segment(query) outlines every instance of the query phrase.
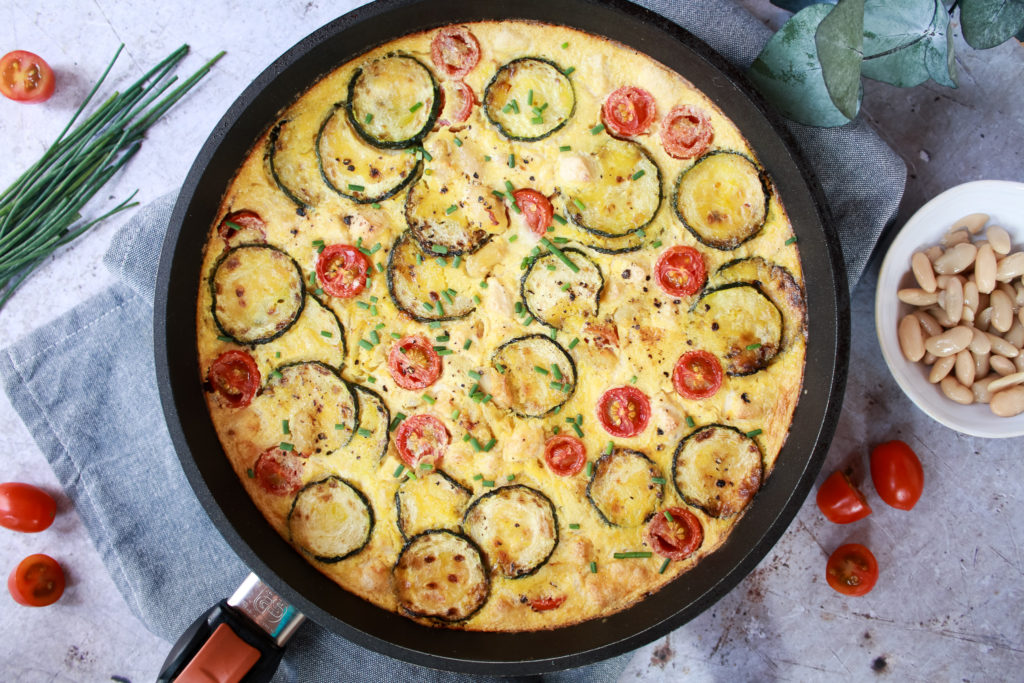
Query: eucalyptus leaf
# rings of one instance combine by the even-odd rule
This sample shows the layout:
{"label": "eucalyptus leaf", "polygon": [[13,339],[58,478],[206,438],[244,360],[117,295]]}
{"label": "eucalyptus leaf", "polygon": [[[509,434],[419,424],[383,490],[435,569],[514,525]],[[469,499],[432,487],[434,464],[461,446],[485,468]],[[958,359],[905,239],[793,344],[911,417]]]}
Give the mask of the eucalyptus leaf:
{"label": "eucalyptus leaf", "polygon": [[819,4],[823,3],[834,4],[838,0],[772,0],[772,4],[790,12],[796,13],[814,4]]}
{"label": "eucalyptus leaf", "polygon": [[833,9],[832,5],[814,4],[798,12],[772,36],[750,68],[748,74],[755,86],[786,117],[803,124],[826,127],[842,125],[850,120],[834,104],[826,86],[815,42],[815,34],[821,22]]}
{"label": "eucalyptus leaf", "polygon": [[903,0],[895,3],[888,0],[866,0],[864,18],[864,59],[861,72],[864,76],[900,87],[912,87],[924,82],[930,77],[940,84],[952,87],[956,86],[952,39],[947,11],[942,0]]}
{"label": "eucalyptus leaf", "polygon": [[964,37],[967,43],[977,49],[985,49],[997,46],[1020,32],[1024,35],[1024,0],[960,0],[960,19]]}
{"label": "eucalyptus leaf", "polygon": [[862,95],[861,75],[862,47],[864,36],[864,14],[865,0],[841,0],[820,23],[815,33],[815,42],[825,84],[833,103],[848,119],[853,119],[858,113]]}

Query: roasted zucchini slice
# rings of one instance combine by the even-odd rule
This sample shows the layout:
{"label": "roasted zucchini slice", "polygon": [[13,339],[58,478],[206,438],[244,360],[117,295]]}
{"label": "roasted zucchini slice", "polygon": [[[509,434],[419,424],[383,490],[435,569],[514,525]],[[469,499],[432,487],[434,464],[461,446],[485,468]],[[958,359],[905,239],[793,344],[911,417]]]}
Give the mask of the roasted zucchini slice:
{"label": "roasted zucchini slice", "polygon": [[574,88],[569,78],[558,65],[549,60],[535,57],[524,57],[509,62],[500,68],[486,87],[483,99],[483,106],[485,114],[504,136],[513,140],[528,142],[543,139],[563,127],[575,112],[576,101]]}
{"label": "roasted zucchini slice", "polygon": [[285,334],[267,343],[254,347],[251,353],[256,360],[262,376],[266,377],[275,367],[305,360],[317,360],[338,368],[343,366],[347,352],[347,347],[344,328],[336,314],[313,295],[307,292],[306,303],[298,320]]}
{"label": "roasted zucchini slice", "polygon": [[346,112],[351,125],[358,135],[371,145],[385,149],[402,149],[418,144],[433,127],[441,108],[438,84],[432,72],[413,56],[402,54],[389,54],[356,69],[349,83]]}
{"label": "roasted zucchini slice", "polygon": [[246,244],[231,249],[221,256],[214,266],[209,281],[212,298],[212,312],[215,323],[222,334],[241,344],[262,344],[281,336],[297,321],[304,308],[306,296],[301,268],[289,255],[275,247],[264,244]]}
{"label": "roasted zucchini slice", "polygon": [[498,488],[478,498],[466,511],[462,529],[484,551],[492,568],[498,570],[507,578],[514,579],[527,576],[535,572],[547,562],[557,545],[559,539],[557,520],[553,504],[543,493],[525,485],[513,485]]}
{"label": "roasted zucchini slice", "polygon": [[598,265],[581,251],[573,248],[564,248],[560,251],[577,267],[575,272],[556,254],[550,252],[538,255],[530,263],[520,282],[520,294],[528,312],[537,320],[550,327],[561,329],[570,321],[577,326],[597,317],[599,310],[599,299],[604,286],[604,278]]}
{"label": "roasted zucchini slice", "polygon": [[710,284],[713,287],[732,282],[745,282],[754,284],[782,312],[783,324],[782,349],[789,349],[797,338],[806,337],[806,304],[803,290],[789,271],[783,267],[766,261],[760,257],[751,257],[731,261],[718,268]]}
{"label": "roasted zucchini slice", "polygon": [[358,203],[365,204],[384,201],[401,191],[421,173],[423,162],[415,156],[401,151],[388,150],[367,146],[353,130],[347,117],[339,113],[338,109],[344,107],[343,103],[335,106],[320,127],[316,141],[316,156],[322,178],[328,187],[339,194]]}
{"label": "roasted zucchini slice", "polygon": [[678,444],[673,458],[672,473],[673,481],[678,494],[689,504],[716,518],[728,518],[742,511],[758,491],[763,477],[762,453],[754,440],[732,426],[713,424],[698,428],[687,436]]}
{"label": "roasted zucchini slice", "polygon": [[362,385],[350,383],[357,400],[359,423],[356,433],[349,445],[349,450],[355,459],[367,458],[371,462],[375,464],[381,461],[386,455],[390,439],[389,426],[391,418],[389,409],[381,396],[373,390]]}
{"label": "roasted zucchini slice", "polygon": [[442,529],[425,531],[413,537],[404,546],[393,569],[394,587],[399,609],[412,616],[431,618],[446,622],[455,622],[468,619],[484,605],[490,592],[489,572],[481,551],[472,540],[456,532]]}
{"label": "roasted zucchini slice", "polygon": [[704,155],[680,174],[673,196],[673,208],[678,218],[696,239],[707,246],[721,250],[732,250],[757,235],[767,219],[770,194],[764,174],[748,157],[738,153],[726,151],[715,151]]}
{"label": "roasted zucchini slice", "polygon": [[473,493],[441,470],[421,471],[416,478],[405,476],[395,494],[398,528],[404,539],[408,539],[424,531],[431,529],[445,529],[458,530],[464,511]]}
{"label": "roasted zucchini slice", "polygon": [[275,125],[268,136],[264,158],[267,171],[281,192],[299,208],[300,214],[304,209],[316,206],[324,198],[327,189],[324,183],[316,162],[316,136],[310,132],[319,123],[318,118],[322,113],[310,110],[304,111],[300,110],[291,113]]}
{"label": "roasted zucchini slice", "polygon": [[568,401],[574,393],[577,378],[575,364],[572,358],[560,344],[544,334],[535,334],[512,339],[501,344],[492,355],[491,364],[499,373],[492,379],[502,387],[493,391],[496,403],[505,407],[520,417],[543,417]]}
{"label": "roasted zucchini slice", "polygon": [[280,429],[281,420],[288,419],[288,433],[280,438],[292,446],[292,450],[305,455],[329,455],[349,444],[359,423],[359,403],[351,386],[342,379],[337,369],[318,361],[306,361],[281,366],[271,373],[265,385],[253,404],[260,414],[273,416],[275,430]]}
{"label": "roasted zucchini slice", "polygon": [[764,369],[779,352],[782,342],[783,321],[781,311],[762,292],[757,285],[745,282],[735,282],[704,291],[690,309],[695,316],[698,326],[707,331],[703,336],[706,349],[722,358],[727,374],[735,376],[749,375]]}
{"label": "roasted zucchini slice", "polygon": [[374,526],[374,514],[369,502],[363,493],[347,480],[334,475],[306,484],[296,495],[288,516],[288,527],[292,542],[304,552],[323,563],[336,563],[359,552],[369,542]]}
{"label": "roasted zucchini slice", "polygon": [[658,466],[641,452],[623,448],[615,448],[612,452],[604,455],[596,462],[587,489],[587,497],[603,521],[610,525],[630,528],[640,526],[656,509],[663,497],[664,486]]}
{"label": "roasted zucchini slice", "polygon": [[413,235],[425,253],[435,256],[439,253],[447,255],[469,254],[475,252],[487,242],[493,234],[504,232],[508,227],[507,209],[481,183],[469,178],[442,178],[433,176],[422,178],[411,187],[406,197],[405,210],[406,221]]}
{"label": "roasted zucchini slice", "polygon": [[662,198],[660,170],[646,150],[635,142],[606,138],[592,151],[580,155],[585,172],[570,176],[563,175],[559,189],[564,213],[579,227],[597,236],[616,238],[638,231],[648,225],[655,217],[661,204]]}
{"label": "roasted zucchini slice", "polygon": [[437,262],[444,259],[439,253],[424,253],[407,230],[395,241],[389,256],[387,268],[387,281],[389,293],[397,308],[418,322],[447,321],[462,318],[475,310],[476,306],[472,298],[472,283],[464,269],[453,268],[446,260],[444,266]]}

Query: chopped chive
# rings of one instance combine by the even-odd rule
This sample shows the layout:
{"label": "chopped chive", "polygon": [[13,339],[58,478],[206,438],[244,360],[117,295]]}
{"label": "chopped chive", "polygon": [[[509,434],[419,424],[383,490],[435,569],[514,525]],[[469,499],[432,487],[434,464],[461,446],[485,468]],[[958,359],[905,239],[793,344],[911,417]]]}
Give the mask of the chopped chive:
{"label": "chopped chive", "polygon": [[645,174],[645,170],[641,169],[632,175],[632,180],[637,180],[640,178]]}
{"label": "chopped chive", "polygon": [[484,451],[489,452],[496,444],[496,439],[492,437],[483,447]]}
{"label": "chopped chive", "polygon": [[553,219],[557,222],[563,225],[567,224],[567,219],[558,214],[554,214]]}
{"label": "chopped chive", "polygon": [[289,422],[287,419],[283,419],[282,422],[282,433],[288,435],[286,434],[290,434],[289,426]]}
{"label": "chopped chive", "polygon": [[314,290],[314,294],[318,296],[322,296],[324,293],[323,289],[318,287]]}
{"label": "chopped chive", "polygon": [[248,478],[254,478],[255,474],[254,475],[254,471],[252,468],[248,468],[246,471]]}
{"label": "chopped chive", "polygon": [[380,209],[381,207],[381,205],[379,203],[375,202],[371,204],[371,207],[374,209]]}
{"label": "chopped chive", "polygon": [[577,414],[574,421],[579,425],[582,426],[583,422],[583,418],[582,414]]}
{"label": "chopped chive", "polygon": [[593,464],[592,462],[588,461],[586,467],[586,471],[585,471],[587,478],[592,477],[593,473]]}
{"label": "chopped chive", "polygon": [[590,564],[590,572],[596,574],[598,570],[597,568],[597,564],[595,561],[591,561]]}
{"label": "chopped chive", "polygon": [[585,205],[582,201],[577,198],[573,198],[573,200],[572,200],[575,205],[580,211],[584,211],[586,209]]}
{"label": "chopped chive", "polygon": [[423,263],[422,255],[416,252],[415,257],[416,261],[418,265]]}
{"label": "chopped chive", "polygon": [[508,157],[508,161],[507,163],[510,168],[515,168],[515,155],[511,152]]}
{"label": "chopped chive", "polygon": [[518,235],[516,234],[514,234],[510,236],[509,235],[508,240],[510,242],[514,242],[518,239]]}
{"label": "chopped chive", "polygon": [[536,116],[530,119],[531,123],[539,125],[544,123],[543,117],[539,115]]}
{"label": "chopped chive", "polygon": [[371,305],[370,310],[371,315],[374,316],[378,316],[379,312],[376,306],[377,305]]}
{"label": "chopped chive", "polygon": [[438,355],[442,356],[451,355],[454,353],[453,350],[447,348],[443,348],[443,349],[437,351]]}
{"label": "chopped chive", "polygon": [[279,351],[275,352],[275,357],[279,359],[280,357],[281,359],[281,353],[282,352]]}
{"label": "chopped chive", "polygon": [[570,259],[556,246],[549,240],[545,237],[541,237],[541,242],[550,252],[554,254],[571,270],[575,273],[579,273],[579,267]]}
{"label": "chopped chive", "polygon": [[745,346],[746,350],[755,350],[761,347],[761,343],[756,343],[756,342]]}
{"label": "chopped chive", "polygon": [[573,349],[579,342],[579,338],[575,338],[569,343],[568,347],[569,349]]}
{"label": "chopped chive", "polygon": [[371,383],[376,383],[377,379],[375,376],[371,375],[370,374],[367,378],[367,380]]}
{"label": "chopped chive", "polygon": [[507,198],[506,197],[505,193],[499,190],[493,190],[492,189],[491,194],[497,198],[503,201]]}
{"label": "chopped chive", "polygon": [[389,426],[389,431],[394,431],[398,426],[407,416],[403,412],[398,412],[391,422]]}
{"label": "chopped chive", "polygon": [[629,552],[624,552],[614,553],[613,556],[616,559],[640,559],[652,557],[652,552],[648,551],[631,551]]}
{"label": "chopped chive", "polygon": [[603,123],[599,123],[590,129],[591,135],[596,135],[603,131],[604,127]]}
{"label": "chopped chive", "polygon": [[482,377],[480,373],[474,370],[470,370],[467,374],[472,378],[477,381],[481,380]]}
{"label": "chopped chive", "polygon": [[358,435],[364,438],[370,438],[373,433],[369,430],[364,428],[360,428],[356,431]]}
{"label": "chopped chive", "polygon": [[564,282],[560,287],[561,291],[567,291],[571,286],[571,282]]}
{"label": "chopped chive", "polygon": [[397,340],[402,338],[400,334],[396,332],[391,332],[390,335],[392,338]]}
{"label": "chopped chive", "polygon": [[666,481],[663,477],[652,477],[651,481],[656,484],[663,485],[667,482]]}
{"label": "chopped chive", "polygon": [[496,483],[492,480],[483,480],[481,483],[482,486],[487,487],[494,487]]}
{"label": "chopped chive", "polygon": [[652,242],[652,247],[654,248],[658,248],[663,245],[662,244],[661,240],[654,240],[656,241]]}
{"label": "chopped chive", "polygon": [[443,257],[439,256],[435,258],[435,262],[441,267],[445,267],[448,265],[446,260]]}
{"label": "chopped chive", "polygon": [[328,338],[334,337],[333,336],[333,335],[330,331],[322,330],[320,332],[321,336]]}
{"label": "chopped chive", "polygon": [[514,98],[513,100],[511,100],[510,104],[513,110],[516,114],[520,113],[520,111],[518,103]]}
{"label": "chopped chive", "polygon": [[470,339],[466,339],[463,345],[463,350],[468,350],[472,344],[472,340]]}
{"label": "chopped chive", "polygon": [[446,349],[446,347],[442,345],[435,345],[432,347],[435,352],[439,352],[445,349]]}
{"label": "chopped chive", "polygon": [[552,328],[549,333],[549,335],[552,340],[556,340],[557,336],[557,330],[556,328]]}
{"label": "chopped chive", "polygon": [[[385,327],[385,323],[381,322],[376,325],[374,329],[379,330]],[[372,310],[376,307],[371,307]],[[376,313],[373,314],[376,315]]]}
{"label": "chopped chive", "polygon": [[796,242],[798,238],[794,235],[787,239],[784,244],[786,245],[790,245]]}
{"label": "chopped chive", "polygon": [[364,120],[365,124],[369,124],[372,122],[373,118],[373,114],[371,113],[367,113]]}
{"label": "chopped chive", "polygon": [[575,67],[571,66],[564,71],[564,75],[568,76],[572,74],[575,70]]}
{"label": "chopped chive", "polygon": [[424,462],[419,464],[419,469],[424,470],[430,470],[434,469],[434,465],[433,464],[428,462]]}
{"label": "chopped chive", "polygon": [[562,383],[553,381],[549,383],[549,387],[557,391],[564,391],[566,386]]}
{"label": "chopped chive", "polygon": [[531,316],[527,316],[522,322],[521,324],[524,326],[529,326],[534,320],[534,319],[531,314]]}
{"label": "chopped chive", "polygon": [[454,257],[452,264],[453,269],[454,268],[458,268],[461,262],[461,256],[462,255],[458,254]]}
{"label": "chopped chive", "polygon": [[434,305],[429,302],[422,302],[423,307],[427,310],[433,312],[434,310]]}
{"label": "chopped chive", "polygon": [[500,374],[504,374],[506,372],[506,368],[503,364],[498,363],[494,365]]}
{"label": "chopped chive", "polygon": [[563,50],[564,49],[567,49],[569,45],[569,43],[567,42],[563,42],[561,46]]}
{"label": "chopped chive", "polygon": [[423,394],[422,399],[428,403],[428,404],[433,405],[436,403],[436,399],[432,397],[427,394]]}
{"label": "chopped chive", "polygon": [[447,246],[436,244],[431,245],[431,249],[434,253],[443,254],[447,254],[448,252]]}
{"label": "chopped chive", "polygon": [[489,162],[492,160],[491,156],[487,155],[485,155],[484,158],[485,162]]}
{"label": "chopped chive", "polygon": [[472,436],[468,433],[464,433],[462,439],[463,442],[468,442]]}
{"label": "chopped chive", "polygon": [[634,375],[635,376],[632,376],[630,380],[630,384],[634,384],[635,385],[638,379],[638,376]]}
{"label": "chopped chive", "polygon": [[449,418],[453,421],[457,420],[460,414],[460,410],[458,409],[454,409]]}
{"label": "chopped chive", "polygon": [[663,574],[670,563],[670,558],[665,558],[659,570],[659,574]]}
{"label": "chopped chive", "polygon": [[[557,244],[564,244],[570,241],[567,237],[556,236],[552,238],[553,242]],[[549,227],[548,231],[553,231],[553,226]]]}
{"label": "chopped chive", "polygon": [[442,342],[447,342],[450,340],[450,336],[448,332],[446,332],[443,334],[435,337],[435,341]]}
{"label": "chopped chive", "polygon": [[361,301],[357,301],[356,303],[357,307],[364,310],[368,310],[370,305],[366,302]]}
{"label": "chopped chive", "polygon": [[441,324],[440,322],[436,321],[431,321],[428,325],[429,330],[430,329],[439,329]]}
{"label": "chopped chive", "polygon": [[479,296],[475,294],[474,293],[473,298],[474,302],[479,305],[481,302],[481,300]]}
{"label": "chopped chive", "polygon": [[349,429],[344,425],[337,422],[334,426],[335,430],[341,431]]}
{"label": "chopped chive", "polygon": [[316,285],[316,274],[315,272],[311,272],[309,276],[309,286],[312,287]]}
{"label": "chopped chive", "polygon": [[294,446],[292,443],[284,442],[280,442],[279,446],[280,450],[287,451],[294,451]]}
{"label": "chopped chive", "polygon": [[686,425],[691,428],[695,426],[695,424],[694,420],[691,416],[687,416],[686,419]]}
{"label": "chopped chive", "polygon": [[382,244],[381,243],[377,243],[377,244],[370,248],[369,254],[372,255],[374,254],[382,248]]}
{"label": "chopped chive", "polygon": [[483,479],[483,475],[481,474],[477,474],[473,476],[473,480],[478,481],[479,481]]}
{"label": "chopped chive", "polygon": [[358,250],[365,255],[369,256],[372,254],[371,253],[368,248],[360,246],[359,248],[358,246]]}
{"label": "chopped chive", "polygon": [[582,438],[583,434],[579,426],[574,423],[573,422],[571,426],[572,426],[578,437]]}
{"label": "chopped chive", "polygon": [[272,379],[278,379],[282,378],[282,374],[277,370],[275,369],[269,374],[269,378]]}
{"label": "chopped chive", "polygon": [[419,147],[419,151],[422,155],[425,160],[429,162],[433,160],[433,157],[424,149]]}
{"label": "chopped chive", "polygon": [[614,446],[613,441],[608,441],[603,452],[603,454],[607,455],[611,454],[614,448]]}
{"label": "chopped chive", "polygon": [[471,436],[470,443],[473,448],[475,452],[482,452],[482,446],[476,438]]}
{"label": "chopped chive", "polygon": [[461,147],[463,143],[462,142],[460,138],[454,136],[453,141],[456,146]]}
{"label": "chopped chive", "polygon": [[508,192],[508,196],[511,198],[513,197],[515,189],[513,184],[508,180],[505,181],[505,186]]}
{"label": "chopped chive", "polygon": [[[551,369],[552,373],[559,381],[563,377],[559,367],[556,363],[551,363]],[[552,330],[553,333],[557,330]]]}
{"label": "chopped chive", "polygon": [[548,264],[545,268],[550,271],[554,271],[558,268],[553,264]]}
{"label": "chopped chive", "polygon": [[564,145],[559,147],[559,151],[566,152],[571,151],[571,148],[572,149],[570,145]]}
{"label": "chopped chive", "polygon": [[669,510],[665,510],[663,513],[666,519],[670,522],[675,522],[674,518]]}
{"label": "chopped chive", "polygon": [[759,428],[757,429],[756,429],[746,433],[746,434],[749,438],[753,438],[761,434],[763,430]]}
{"label": "chopped chive", "polygon": [[411,113],[416,111],[423,106],[423,102],[422,101],[418,101],[408,109]]}
{"label": "chopped chive", "polygon": [[502,108],[502,112],[505,113],[509,113],[512,111],[511,102],[509,102]]}
{"label": "chopped chive", "polygon": [[507,481],[511,482],[515,480],[516,476],[517,475],[511,474],[506,477]]}
{"label": "chopped chive", "polygon": [[533,94],[534,94],[532,89],[531,88],[528,92],[527,100],[527,104],[531,106],[533,105]]}
{"label": "chopped chive", "polygon": [[560,426],[557,426],[557,425],[552,428],[552,433],[556,435],[559,434],[560,430]]}
{"label": "chopped chive", "polygon": [[377,331],[372,329],[369,333],[371,340],[374,345],[379,345],[381,340]]}
{"label": "chopped chive", "polygon": [[[458,210],[458,206],[454,204],[450,206],[445,210],[447,216],[453,213]],[[447,249],[445,247],[445,252],[441,252],[443,253],[447,253]],[[439,245],[435,245],[433,246],[437,246]]]}
{"label": "chopped chive", "polygon": [[373,345],[369,342],[364,339],[360,339],[358,343],[360,347],[364,348],[366,350],[373,350]]}
{"label": "chopped chive", "polygon": [[399,477],[401,475],[405,468],[404,464],[399,464],[396,470],[394,471],[393,476],[395,478]]}
{"label": "chopped chive", "polygon": [[446,298],[450,305],[454,305],[454,300],[451,294],[446,290],[442,291],[442,295]]}
{"label": "chopped chive", "polygon": [[524,309],[523,306],[522,302],[517,301],[514,305],[514,310],[516,314],[522,314]]}
{"label": "chopped chive", "polygon": [[568,525],[569,529],[579,529],[580,527],[581,526],[577,523],[572,523]]}
{"label": "chopped chive", "polygon": [[217,338],[219,341],[226,342],[230,343],[234,341],[232,338],[222,335],[218,335]]}
{"label": "chopped chive", "polygon": [[365,186],[349,183],[347,187],[350,191],[362,192],[365,190]]}

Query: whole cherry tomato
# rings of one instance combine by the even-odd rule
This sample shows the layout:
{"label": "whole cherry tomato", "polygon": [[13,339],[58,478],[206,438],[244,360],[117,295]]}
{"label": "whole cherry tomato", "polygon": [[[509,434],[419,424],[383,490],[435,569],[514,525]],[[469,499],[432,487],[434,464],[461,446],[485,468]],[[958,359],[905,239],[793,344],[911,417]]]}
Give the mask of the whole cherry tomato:
{"label": "whole cherry tomato", "polygon": [[923,468],[914,451],[904,442],[897,440],[878,444],[871,452],[870,461],[870,470],[873,483],[877,492],[884,502],[893,507],[903,510],[910,510],[915,506],[922,494],[924,482]]}
{"label": "whole cherry tomato", "polygon": [[819,489],[817,495],[817,504],[822,513],[829,521],[839,524],[848,524],[859,520],[871,514],[872,510],[862,493],[856,488],[845,473],[841,471],[835,471],[825,480]]}
{"label": "whole cherry tomato", "polygon": [[0,483],[0,526],[17,531],[30,533],[43,531],[52,524],[56,513],[56,503],[48,493],[30,484],[15,482]]}
{"label": "whole cherry tomato", "polygon": [[63,593],[65,586],[65,576],[58,562],[45,554],[34,554],[21,561],[9,575],[8,588],[13,599],[20,604],[27,606],[40,607],[49,605],[57,601]]}
{"label": "whole cherry tomato", "polygon": [[878,579],[879,571],[876,559],[869,549],[860,544],[845,544],[836,549],[828,559],[826,570],[826,578],[831,587],[842,594],[850,596],[861,596],[871,591]]}

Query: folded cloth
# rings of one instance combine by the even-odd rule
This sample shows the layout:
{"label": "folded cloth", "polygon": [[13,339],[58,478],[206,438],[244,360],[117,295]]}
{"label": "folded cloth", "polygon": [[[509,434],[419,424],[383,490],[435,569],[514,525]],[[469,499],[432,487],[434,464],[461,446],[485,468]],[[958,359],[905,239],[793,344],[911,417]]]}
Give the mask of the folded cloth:
{"label": "folded cloth", "polygon": [[[128,605],[154,633],[174,641],[194,619],[209,606],[234,591],[248,571],[216,531],[192,493],[181,470],[163,421],[153,367],[152,305],[159,249],[175,199],[171,193],[138,212],[116,235],[104,262],[122,281],[0,353],[0,377],[11,400],[75,506]],[[903,165],[866,124],[858,122],[838,129],[821,130],[791,124],[791,130],[822,185],[840,237],[852,285],[859,275],[879,233],[895,213],[906,177]],[[340,679],[454,681],[471,678],[427,669],[380,656],[307,622],[292,640],[277,679],[315,682]],[[642,3],[689,29],[741,68],[750,64],[771,32],[729,0],[680,3],[676,0],[646,0]],[[543,677],[548,681],[614,681],[630,658],[628,654],[586,667]]]}

